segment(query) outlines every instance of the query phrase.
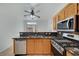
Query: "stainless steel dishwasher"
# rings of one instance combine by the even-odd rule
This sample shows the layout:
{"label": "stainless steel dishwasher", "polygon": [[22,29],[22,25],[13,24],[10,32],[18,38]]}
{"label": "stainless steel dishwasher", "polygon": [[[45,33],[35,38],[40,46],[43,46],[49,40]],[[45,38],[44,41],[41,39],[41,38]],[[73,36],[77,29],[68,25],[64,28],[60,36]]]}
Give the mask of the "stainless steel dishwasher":
{"label": "stainless steel dishwasher", "polygon": [[14,45],[15,55],[26,55],[26,39],[18,39],[16,40],[15,38],[15,44],[14,42],[15,47]]}

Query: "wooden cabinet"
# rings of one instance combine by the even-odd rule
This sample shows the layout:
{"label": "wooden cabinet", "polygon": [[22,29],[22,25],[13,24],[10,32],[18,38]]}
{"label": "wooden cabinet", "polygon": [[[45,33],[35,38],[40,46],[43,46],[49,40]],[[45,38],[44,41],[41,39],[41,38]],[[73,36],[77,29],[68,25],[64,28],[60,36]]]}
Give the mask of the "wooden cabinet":
{"label": "wooden cabinet", "polygon": [[77,9],[78,9],[77,11],[79,16],[79,3],[77,5]]}
{"label": "wooden cabinet", "polygon": [[74,56],[75,55],[73,51],[73,48],[69,48],[71,49],[67,49],[66,52],[66,56]]}
{"label": "wooden cabinet", "polygon": [[27,55],[51,55],[51,50],[50,39],[49,39],[41,38],[43,39],[39,38],[34,39],[36,38],[29,38],[31,39],[27,39]]}
{"label": "wooden cabinet", "polygon": [[56,30],[57,28],[57,22],[64,20],[69,17],[71,17],[75,15],[79,15],[79,3],[71,3],[66,6],[55,16],[54,15],[52,23],[53,25],[53,29]]}
{"label": "wooden cabinet", "polygon": [[54,16],[52,21],[53,29],[53,30],[57,30],[57,28],[58,16]]}
{"label": "wooden cabinet", "polygon": [[66,54],[68,56],[73,56],[73,54],[67,51]]}
{"label": "wooden cabinet", "polygon": [[50,40],[48,39],[43,39],[42,42],[42,44],[44,48],[43,50],[43,54],[46,54],[50,55],[51,53],[51,47]]}
{"label": "wooden cabinet", "polygon": [[34,39],[35,41],[34,45],[35,43],[34,47],[35,45],[35,49],[34,54],[35,54],[39,55],[43,53],[42,49],[43,51],[42,47],[43,49],[42,40],[43,39]]}
{"label": "wooden cabinet", "polygon": [[26,42],[26,48],[27,52],[25,53],[29,54],[33,54],[35,51],[35,40],[31,39],[28,39]]}
{"label": "wooden cabinet", "polygon": [[73,16],[77,14],[77,3],[71,3],[69,4],[63,9],[58,13],[58,21],[61,21],[69,17]]}
{"label": "wooden cabinet", "polygon": [[63,9],[58,15],[58,21],[61,21],[65,19],[65,11]]}
{"label": "wooden cabinet", "polygon": [[73,16],[77,14],[77,4],[75,3],[71,3],[67,5],[65,9],[65,18],[67,18]]}
{"label": "wooden cabinet", "polygon": [[56,17],[54,15],[52,22],[53,28],[52,26],[53,30],[56,30]]}

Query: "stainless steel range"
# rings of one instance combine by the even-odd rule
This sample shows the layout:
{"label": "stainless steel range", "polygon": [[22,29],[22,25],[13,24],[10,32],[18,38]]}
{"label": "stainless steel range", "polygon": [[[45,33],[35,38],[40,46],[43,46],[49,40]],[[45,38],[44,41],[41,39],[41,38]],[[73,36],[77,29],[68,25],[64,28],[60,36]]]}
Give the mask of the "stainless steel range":
{"label": "stainless steel range", "polygon": [[[79,45],[79,44],[74,41],[70,40],[66,38],[61,38],[55,37],[51,40],[53,48],[54,52],[53,50],[54,54],[54,55],[61,56],[59,55],[64,56],[66,56],[66,49],[68,48],[72,48],[77,47],[78,49]],[[65,37],[64,34],[63,37]]]}

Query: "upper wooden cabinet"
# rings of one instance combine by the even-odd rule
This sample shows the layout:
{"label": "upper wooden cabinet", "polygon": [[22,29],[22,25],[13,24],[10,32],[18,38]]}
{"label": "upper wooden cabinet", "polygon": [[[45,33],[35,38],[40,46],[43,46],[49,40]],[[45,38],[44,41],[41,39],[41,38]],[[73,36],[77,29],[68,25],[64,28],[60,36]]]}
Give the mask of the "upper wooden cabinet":
{"label": "upper wooden cabinet", "polygon": [[75,3],[71,3],[67,5],[64,10],[65,10],[65,18],[67,18],[77,14],[77,4]]}
{"label": "upper wooden cabinet", "polygon": [[52,22],[53,26],[53,30],[56,30],[57,28],[57,22],[64,20],[69,17],[71,17],[75,15],[79,15],[79,3],[71,3],[69,4],[62,9],[57,15],[53,17],[53,22],[52,20],[53,24]]}
{"label": "upper wooden cabinet", "polygon": [[79,16],[79,2],[77,5],[77,10]]}
{"label": "upper wooden cabinet", "polygon": [[53,29],[54,30],[58,29],[57,28],[58,16],[54,16],[52,21]]}
{"label": "upper wooden cabinet", "polygon": [[65,14],[63,13],[65,13],[63,9],[61,12],[60,10],[60,13],[58,15],[58,21],[64,20],[65,18]]}

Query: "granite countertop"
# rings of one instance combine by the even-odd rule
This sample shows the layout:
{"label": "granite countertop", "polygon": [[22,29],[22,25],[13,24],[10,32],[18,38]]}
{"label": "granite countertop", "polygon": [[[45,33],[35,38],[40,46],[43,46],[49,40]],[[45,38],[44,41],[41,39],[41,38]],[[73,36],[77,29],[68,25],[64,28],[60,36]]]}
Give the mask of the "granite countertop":
{"label": "granite countertop", "polygon": [[35,38],[42,38],[40,39],[47,38],[53,38],[51,37],[17,37],[12,39],[24,39]]}

